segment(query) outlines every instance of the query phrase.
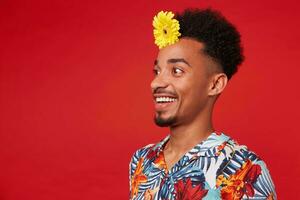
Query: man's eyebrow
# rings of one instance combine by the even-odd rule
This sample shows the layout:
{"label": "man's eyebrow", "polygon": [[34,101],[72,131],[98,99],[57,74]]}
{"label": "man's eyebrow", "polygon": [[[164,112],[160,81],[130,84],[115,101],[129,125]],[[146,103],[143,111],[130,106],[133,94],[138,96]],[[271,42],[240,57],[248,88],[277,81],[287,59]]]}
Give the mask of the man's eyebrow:
{"label": "man's eyebrow", "polygon": [[[171,58],[173,59],[169,59],[168,58],[167,63],[173,63],[182,62],[186,64],[191,67],[191,66],[185,59],[181,58]],[[158,64],[158,60],[155,60],[154,62],[154,66],[157,66]]]}
{"label": "man's eyebrow", "polygon": [[173,63],[182,62],[186,64],[191,67],[191,66],[185,59],[181,58],[171,58],[173,59],[169,59],[168,58],[167,63]]}

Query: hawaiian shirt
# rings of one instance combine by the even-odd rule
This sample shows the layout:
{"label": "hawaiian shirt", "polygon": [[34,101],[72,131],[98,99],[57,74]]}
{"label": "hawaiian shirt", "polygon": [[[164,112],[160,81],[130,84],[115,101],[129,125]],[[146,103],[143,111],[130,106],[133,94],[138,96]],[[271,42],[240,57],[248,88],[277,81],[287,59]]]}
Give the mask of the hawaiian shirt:
{"label": "hawaiian shirt", "polygon": [[181,200],[202,199],[207,200],[228,199],[232,200],[245,199],[269,199],[277,199],[275,188],[268,169],[264,161],[259,158],[255,153],[251,151],[244,145],[240,145],[224,133],[214,131],[209,137],[198,144],[188,152],[170,169],[168,169],[164,158],[163,149],[170,137],[169,135],[157,144],[150,144],[136,151],[131,160],[129,166],[130,192],[130,199],[139,200],[139,199],[152,200]]}

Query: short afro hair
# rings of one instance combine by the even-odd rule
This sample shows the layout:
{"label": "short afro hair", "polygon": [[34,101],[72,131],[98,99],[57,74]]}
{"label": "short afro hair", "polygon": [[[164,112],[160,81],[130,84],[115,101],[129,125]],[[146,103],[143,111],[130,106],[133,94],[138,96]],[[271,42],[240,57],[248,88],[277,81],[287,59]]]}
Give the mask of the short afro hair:
{"label": "short afro hair", "polygon": [[182,14],[177,13],[175,17],[179,22],[180,26],[180,32],[181,34],[180,39],[185,37],[194,39],[204,44],[204,53],[210,57],[216,62],[222,66],[222,69],[229,79],[237,72],[239,65],[243,62],[244,58],[243,53],[243,49],[241,45],[240,35],[234,25],[232,24],[222,16],[220,12],[209,8],[205,9],[188,9],[184,10]]}

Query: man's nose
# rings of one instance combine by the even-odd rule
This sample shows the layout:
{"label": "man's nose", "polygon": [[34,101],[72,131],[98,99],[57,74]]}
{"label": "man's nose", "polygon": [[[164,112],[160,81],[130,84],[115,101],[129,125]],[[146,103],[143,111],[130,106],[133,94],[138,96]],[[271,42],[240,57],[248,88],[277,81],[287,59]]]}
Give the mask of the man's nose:
{"label": "man's nose", "polygon": [[169,85],[169,81],[168,77],[163,76],[162,74],[159,74],[152,80],[151,85],[152,92],[154,92],[155,89],[160,88],[165,88]]}

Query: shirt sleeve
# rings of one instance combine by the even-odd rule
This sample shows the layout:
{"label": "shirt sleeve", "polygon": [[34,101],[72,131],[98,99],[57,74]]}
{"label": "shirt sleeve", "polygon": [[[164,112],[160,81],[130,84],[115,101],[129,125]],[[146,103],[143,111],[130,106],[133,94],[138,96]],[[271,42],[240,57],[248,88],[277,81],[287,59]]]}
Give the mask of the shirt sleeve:
{"label": "shirt sleeve", "polygon": [[135,169],[136,171],[137,162],[139,155],[139,150],[137,150],[133,155],[131,158],[130,162],[129,163],[129,199],[132,199],[131,195],[132,193],[132,180]]}
{"label": "shirt sleeve", "polygon": [[[276,200],[277,198],[276,192],[275,191],[275,187],[269,171],[267,167],[265,162],[263,160],[259,160],[253,163],[259,166],[260,166],[260,173],[259,175],[253,184],[254,194],[253,199],[259,199],[257,198],[271,200]],[[242,199],[249,199],[249,197],[248,196],[244,196],[246,197]]]}
{"label": "shirt sleeve", "polygon": [[131,175],[132,168],[131,170],[132,161],[132,157],[129,163],[129,195],[130,197],[131,185],[131,179],[132,173]]}
{"label": "shirt sleeve", "polygon": [[226,163],[226,167],[222,169],[222,173],[225,174],[218,177],[218,185],[222,185],[221,193],[222,197],[229,199],[233,199],[254,200],[260,199],[269,200],[276,200],[277,198],[275,190],[275,187],[268,169],[265,162],[254,152],[249,150],[246,146],[242,145],[237,145],[233,143],[232,151],[230,151],[229,161]]}
{"label": "shirt sleeve", "polygon": [[133,156],[132,156],[129,163],[129,199],[131,199],[131,192],[132,184],[131,186],[132,182],[131,184],[132,180],[132,177],[134,169],[132,168],[134,168],[133,165]]}

